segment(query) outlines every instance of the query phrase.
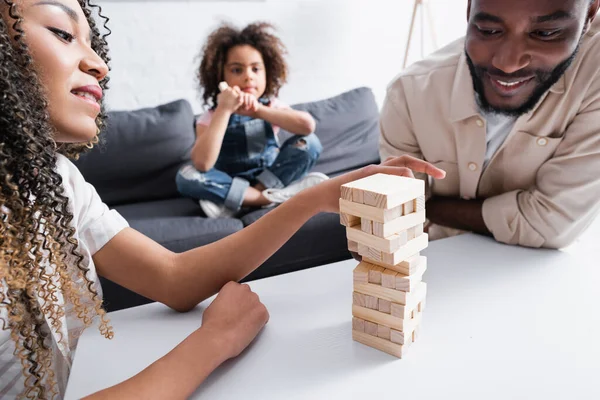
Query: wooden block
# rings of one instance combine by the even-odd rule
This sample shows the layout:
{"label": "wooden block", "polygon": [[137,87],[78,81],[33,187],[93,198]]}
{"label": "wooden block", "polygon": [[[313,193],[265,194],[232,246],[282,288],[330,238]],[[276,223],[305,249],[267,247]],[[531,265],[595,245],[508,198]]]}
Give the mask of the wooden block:
{"label": "wooden block", "polygon": [[365,321],[361,319],[353,317],[352,324],[352,329],[355,331],[364,332],[365,330]]}
{"label": "wooden block", "polygon": [[397,274],[395,278],[395,284],[394,288],[397,290],[409,292],[413,290],[422,280],[424,274],[427,269],[427,259],[423,256],[420,261],[417,270],[414,274],[409,275]]}
{"label": "wooden block", "polygon": [[354,203],[363,204],[364,204],[364,197],[363,192],[362,190],[353,188],[352,191],[352,200]]}
{"label": "wooden block", "polygon": [[394,220],[402,216],[402,205],[391,209],[382,209],[362,204],[355,203],[344,199],[340,199],[340,212],[352,215],[382,223]]}
{"label": "wooden block", "polygon": [[378,311],[379,307],[378,303],[379,299],[377,297],[368,295],[365,295],[365,303],[366,301],[365,308]]}
{"label": "wooden block", "polygon": [[398,272],[392,270],[384,269],[384,271],[382,271],[382,281],[381,285],[386,288],[395,289],[396,289],[396,277],[398,274]]}
{"label": "wooden block", "polygon": [[407,240],[411,240],[414,239],[420,235],[424,233],[424,224],[422,223],[408,229],[407,232]]}
{"label": "wooden block", "polygon": [[340,213],[340,224],[346,226],[346,227],[350,227],[358,225],[362,222],[361,221],[360,217],[344,213]]}
{"label": "wooden block", "polygon": [[381,276],[381,272],[385,270],[383,267],[373,265],[370,269],[369,272],[368,283],[376,284],[377,285],[381,285],[381,281],[382,277]]}
{"label": "wooden block", "polygon": [[[363,259],[367,259],[374,260],[381,262],[382,262],[383,257],[383,253],[381,251],[368,247],[361,243],[358,243],[358,249],[359,255],[363,256]],[[369,263],[373,264],[373,262],[369,260]]]}
{"label": "wooden block", "polygon": [[346,227],[346,233],[348,239],[365,245],[371,248],[387,253],[393,253],[399,250],[408,243],[407,235],[406,231],[395,234],[386,238],[382,238],[363,232],[357,225],[352,227]]}
{"label": "wooden block", "polygon": [[363,232],[370,235],[372,234],[372,221],[364,218],[361,218],[361,228],[362,232]]}
{"label": "wooden block", "polygon": [[[422,255],[421,257],[419,252],[404,261],[396,265],[387,264],[379,260],[375,260],[366,256],[363,256],[363,261],[370,265],[376,265],[399,272],[400,274],[407,275],[411,275],[416,272],[421,261]],[[359,254],[362,254],[360,247],[359,243]],[[362,251],[366,254],[368,252]]]}
{"label": "wooden block", "polygon": [[407,244],[403,246],[398,250],[393,253],[382,252],[382,261],[387,264],[396,265],[400,263],[415,254],[425,249],[428,245],[428,234],[424,233],[416,238],[407,242]]}
{"label": "wooden block", "polygon": [[412,342],[414,343],[417,339],[420,333],[420,326],[418,326],[413,330],[412,337]]}
{"label": "wooden block", "polygon": [[392,302],[390,308],[390,315],[397,318],[404,319],[412,319],[414,310],[415,312],[416,310],[418,315],[419,311],[419,304],[422,305],[427,293],[426,285],[424,286],[420,286],[418,290],[415,291],[408,304],[403,304],[395,302]]}
{"label": "wooden block", "polygon": [[412,331],[417,324],[418,319],[402,319],[394,317],[388,314],[382,313],[378,311],[354,305],[352,307],[352,316],[381,325],[387,326],[396,330],[405,332],[408,331]]}
{"label": "wooden block", "polygon": [[420,196],[415,199],[415,207],[417,212],[419,212],[425,210],[426,201],[424,195]]}
{"label": "wooden block", "polygon": [[379,299],[378,304],[378,311],[388,314],[391,314],[391,308],[392,302],[384,299]]}
{"label": "wooden block", "polygon": [[352,187],[349,187],[345,185],[342,185],[341,188],[341,198],[346,200],[351,201],[353,200]]}
{"label": "wooden block", "polygon": [[363,262],[361,262],[353,271],[353,278],[354,284],[367,284],[368,282],[369,270],[369,266],[370,264]]}
{"label": "wooden block", "polygon": [[390,209],[401,205],[406,202],[425,194],[425,186],[423,180],[384,174],[376,174],[371,176],[349,183],[344,186],[362,190],[365,204],[384,209]]}
{"label": "wooden block", "polygon": [[358,243],[353,241],[348,240],[348,247],[349,251],[358,253]]}
{"label": "wooden block", "polygon": [[403,204],[403,215],[405,216],[415,212],[415,199],[411,199],[411,200]]}
{"label": "wooden block", "polygon": [[367,299],[366,301],[367,295],[361,293],[353,292],[353,305],[357,305],[362,307],[366,307],[367,305]]}
{"label": "wooden block", "polygon": [[408,345],[400,345],[384,339],[374,336],[369,335],[363,332],[353,331],[352,336],[354,341],[384,352],[396,357],[401,358],[405,355],[408,349]]}
{"label": "wooden block", "polygon": [[383,325],[378,325],[378,331],[377,335],[378,337],[386,340],[390,340],[391,328]]}
{"label": "wooden block", "polygon": [[373,221],[373,235],[381,238],[385,238],[406,230],[419,224],[423,224],[426,220],[426,215],[424,210],[419,212],[413,213],[405,216],[401,216],[395,219],[384,223],[377,221]]}
{"label": "wooden block", "polygon": [[420,282],[416,288],[411,292],[398,291],[398,290],[386,288],[378,285],[367,283],[368,284],[356,283],[354,285],[354,292],[360,293],[375,297],[379,299],[387,300],[402,305],[407,305],[410,310],[415,309],[424,296],[419,295],[423,289],[426,291],[427,284],[424,282]]}
{"label": "wooden block", "polygon": [[365,320],[364,327],[365,327],[364,332],[369,335],[373,336],[377,336],[378,329],[378,325],[375,323],[368,321]]}
{"label": "wooden block", "polygon": [[398,344],[405,345],[410,344],[414,342],[414,332],[418,330],[421,322],[421,314],[418,314],[416,321],[417,323],[412,325],[411,328],[403,331],[399,331],[391,328],[390,335],[390,341]]}

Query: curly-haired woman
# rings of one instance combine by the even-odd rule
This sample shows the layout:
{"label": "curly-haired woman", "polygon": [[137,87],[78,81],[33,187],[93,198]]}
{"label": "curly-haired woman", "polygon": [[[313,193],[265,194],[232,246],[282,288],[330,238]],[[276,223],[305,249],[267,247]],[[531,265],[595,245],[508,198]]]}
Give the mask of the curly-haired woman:
{"label": "curly-haired woman", "polygon": [[148,399],[187,398],[210,373],[224,361],[239,354],[254,338],[268,320],[267,310],[248,286],[235,283],[252,271],[271,255],[313,215],[322,211],[336,212],[341,184],[379,172],[411,176],[410,168],[442,178],[443,172],[424,162],[408,157],[393,159],[380,166],[371,166],[322,183],[299,194],[249,227],[218,242],[180,254],[172,253],[129,227],[118,213],[109,210],[67,157],[73,158],[96,143],[104,121],[102,102],[109,69],[106,43],[93,20],[90,0],[0,0],[0,398],[46,399],[63,397],[78,337],[97,317],[101,334],[111,339],[113,333],[103,309],[99,275],[181,312],[189,310],[215,293],[219,294],[204,314],[201,326],[169,353],[129,380],[95,394],[89,398],[125,399],[131,397]]}
{"label": "curly-haired woman", "polygon": [[[273,26],[267,23],[253,23],[240,30],[226,24],[212,32],[202,50],[198,75],[204,102],[210,109],[196,121],[196,142],[192,150],[191,163],[181,168],[176,179],[180,193],[198,200],[201,207],[208,217],[232,217],[243,207],[259,207],[282,202],[304,189],[326,180],[327,176],[320,173],[309,173],[319,157],[323,147],[314,132],[315,122],[309,113],[294,110],[280,102],[277,98],[280,89],[287,79],[286,49],[283,43],[273,32]],[[277,137],[280,127],[294,135],[280,146]]]}

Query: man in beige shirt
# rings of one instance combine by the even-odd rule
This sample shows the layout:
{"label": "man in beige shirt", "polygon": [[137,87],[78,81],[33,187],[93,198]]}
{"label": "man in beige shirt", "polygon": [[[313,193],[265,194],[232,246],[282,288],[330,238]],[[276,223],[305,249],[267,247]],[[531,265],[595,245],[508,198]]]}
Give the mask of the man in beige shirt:
{"label": "man in beige shirt", "polygon": [[389,86],[381,117],[380,151],[382,159],[395,155],[407,154],[426,160],[448,172],[445,179],[428,183],[427,213],[430,237],[435,239],[465,230],[493,236],[500,242],[533,247],[559,248],[570,244],[590,225],[600,210],[600,20],[594,21],[600,4],[600,0],[470,0],[468,6],[468,30],[466,36],[402,72]]}

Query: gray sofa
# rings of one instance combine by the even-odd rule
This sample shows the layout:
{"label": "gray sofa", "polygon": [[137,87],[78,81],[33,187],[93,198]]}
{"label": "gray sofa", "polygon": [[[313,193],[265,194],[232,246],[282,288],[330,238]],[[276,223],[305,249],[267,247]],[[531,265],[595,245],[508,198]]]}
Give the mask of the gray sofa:
{"label": "gray sofa", "polygon": [[[180,196],[176,190],[174,177],[179,167],[189,160],[189,154],[195,138],[194,127],[195,117],[188,101],[181,100],[157,107],[133,111],[110,112],[107,128],[103,134],[102,143],[75,163],[89,183],[94,185],[102,199],[125,217],[131,226],[174,252],[181,252],[216,241],[248,226],[270,210],[267,209],[252,211],[236,219],[206,219],[196,201]],[[322,142],[324,150],[314,170],[334,176],[378,161],[378,110],[372,91],[367,88],[359,88],[325,100],[291,106],[312,114],[317,123],[316,133]],[[251,280],[295,271],[349,258],[345,233],[336,214],[323,213],[311,219],[275,254],[245,280]],[[102,278],[106,308],[111,311],[143,304],[151,301]],[[290,134],[281,131],[280,135],[283,140]]]}

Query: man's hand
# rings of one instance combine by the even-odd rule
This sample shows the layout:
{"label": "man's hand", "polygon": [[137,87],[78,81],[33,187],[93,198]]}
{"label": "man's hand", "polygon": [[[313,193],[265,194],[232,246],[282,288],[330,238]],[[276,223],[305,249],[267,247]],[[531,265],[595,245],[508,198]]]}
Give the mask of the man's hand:
{"label": "man's hand", "polygon": [[269,317],[267,309],[260,301],[258,295],[251,291],[249,285],[229,282],[222,289],[210,306],[205,310],[201,329],[211,333],[219,345],[223,346],[226,358],[232,358],[238,356],[254,339],[268,321]]}
{"label": "man's hand", "polygon": [[425,161],[406,155],[404,156],[390,158],[380,165],[371,165],[349,173],[328,180],[318,185],[312,187],[301,192],[302,196],[317,204],[321,212],[339,212],[339,200],[341,196],[341,186],[347,183],[369,176],[380,173],[410,177],[414,178],[413,172],[424,173],[431,176],[436,179],[443,179],[446,172]]}

